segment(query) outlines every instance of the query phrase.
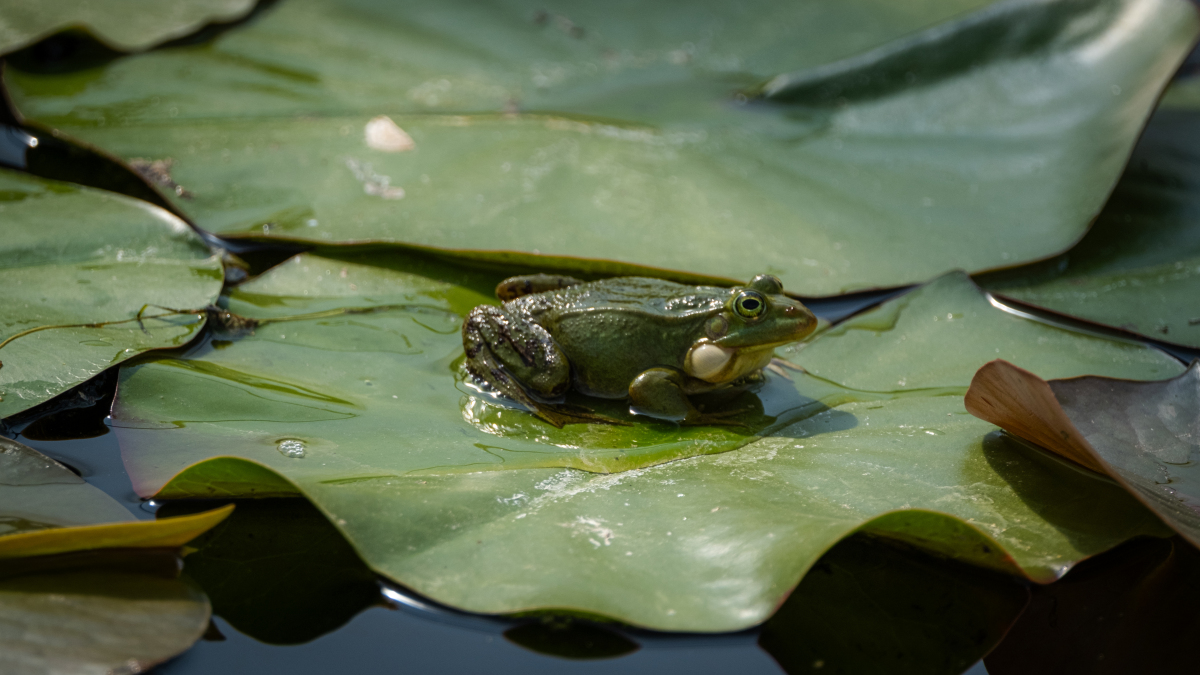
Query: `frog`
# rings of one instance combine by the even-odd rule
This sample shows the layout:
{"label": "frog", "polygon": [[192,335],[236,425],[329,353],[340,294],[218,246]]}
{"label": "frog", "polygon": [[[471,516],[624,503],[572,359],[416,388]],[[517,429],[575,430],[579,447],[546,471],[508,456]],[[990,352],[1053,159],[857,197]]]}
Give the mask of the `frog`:
{"label": "frog", "polygon": [[817,319],[801,302],[784,294],[782,282],[774,275],[760,274],[743,286],[722,287],[684,284],[656,278],[629,276],[587,282],[568,276],[541,273],[508,278],[499,283],[495,292],[502,305],[479,305],[469,312],[461,328],[469,383],[479,390],[511,400],[556,428],[571,423],[627,423],[600,416],[581,406],[564,403],[568,391],[603,399],[628,399],[630,414],[681,425],[732,424],[730,411],[702,412],[689,397],[739,386],[763,377],[762,369],[772,362],[775,348],[804,339],[816,329]]}

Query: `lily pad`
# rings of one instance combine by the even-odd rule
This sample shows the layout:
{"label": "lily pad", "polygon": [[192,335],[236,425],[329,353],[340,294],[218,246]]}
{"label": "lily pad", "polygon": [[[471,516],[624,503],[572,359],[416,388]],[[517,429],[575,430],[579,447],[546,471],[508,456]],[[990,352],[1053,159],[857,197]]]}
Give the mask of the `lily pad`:
{"label": "lily pad", "polygon": [[473,611],[500,613],[550,608],[610,617],[655,629],[732,631],[763,621],[824,551],[852,532],[865,530],[906,541],[947,556],[1042,582],[1054,580],[1079,560],[1133,536],[1168,532],[1120,488],[992,432],[995,428],[966,414],[961,400],[971,376],[997,349],[1047,374],[1099,373],[1149,378],[1178,374],[1181,364],[1151,348],[1088,336],[1025,319],[998,309],[961,273],[950,275],[834,328],[789,356],[809,370],[790,381],[771,373],[762,389],[748,392],[763,408],[746,419],[761,422],[781,408],[792,417],[741,435],[728,429],[681,428],[637,420],[629,427],[575,424],[558,431],[524,412],[480,402],[472,390],[456,388],[461,348],[457,321],[487,284],[451,267],[393,256],[338,260],[306,253],[231,294],[227,305],[241,313],[275,318],[249,336],[213,342],[184,356],[124,367],[112,415],[124,458],[138,493],[166,498],[301,491],[329,517],[373,569],[435,600]]}
{"label": "lily pad", "polygon": [[209,624],[210,610],[208,601],[197,588],[180,580],[142,575],[78,571],[65,573],[25,575],[0,580],[0,671],[14,675],[31,675],[81,673],[140,673],[186,650],[200,638]]}
{"label": "lily pad", "polygon": [[1200,348],[1200,227],[1200,121],[1200,80],[1175,83],[1147,126],[1114,193],[1092,229],[1077,246],[1057,258],[1025,268],[1000,273],[980,280],[981,284],[1009,298],[1071,316],[1131,331],[1154,339]]}
{"label": "lily pad", "polygon": [[[0,249],[0,369],[0,417],[7,417],[54,397],[110,367],[147,350],[178,346],[193,338],[204,323],[203,315],[173,313],[150,305],[182,309],[201,309],[215,300],[223,282],[221,263],[187,224],[162,209],[117,195],[0,169],[0,215],[6,226]],[[143,322],[136,319],[146,309]]]}
{"label": "lily pad", "polygon": [[587,270],[619,260],[622,273],[661,267],[660,275],[744,279],[765,271],[778,274],[791,291],[810,296],[917,282],[958,266],[977,271],[1045,258],[1077,241],[1100,208],[1162,87],[1200,31],[1195,8],[1182,0],[1102,0],[1056,3],[1009,0],[959,15],[979,3],[779,3],[583,7],[563,2],[387,4],[367,1],[297,0],[206,46],[151,53],[71,74],[6,73],[7,89],[26,118],[105,148],[130,161],[170,161],[169,198],[201,226],[226,236],[312,243],[388,242],[560,270]]}
{"label": "lily pad", "polygon": [[1088,468],[1112,477],[1192,543],[1200,547],[1200,469],[1196,461],[1200,452],[1200,361],[1195,361],[1187,371],[1171,379],[1151,383],[1092,376],[1048,381],[1004,361],[996,361],[979,370],[965,399],[970,412]]}
{"label": "lily pad", "polygon": [[[730,405],[748,410],[736,419],[747,427],[679,427],[674,424],[574,425],[556,430],[524,412],[500,405],[463,383],[461,320],[475,305],[497,301],[487,296],[501,277],[394,253],[371,253],[334,258],[305,253],[236,289],[223,302],[230,311],[262,322],[253,334],[234,341],[219,339],[185,357],[160,360],[125,372],[118,387],[154,387],[154,400],[139,398],[137,409],[125,408],[119,425],[147,428],[204,430],[205,444],[185,451],[186,456],[234,454],[261,462],[281,472],[318,470],[324,481],[335,473],[343,483],[423,473],[470,472],[528,467],[570,467],[607,473],[737,447],[752,437],[824,409],[824,404],[798,394],[786,380],[773,374],[759,391],[737,394]],[[633,422],[626,402],[579,399],[607,416]],[[212,485],[204,496],[236,496],[240,492]],[[166,434],[163,442],[191,444],[186,434]],[[404,428],[404,450],[398,451],[397,426]]]}
{"label": "lily pad", "polygon": [[201,514],[151,523],[136,521],[123,506],[61,464],[29,447],[0,437],[0,559],[57,554],[104,548],[178,548],[224,519],[233,507],[206,511]]}
{"label": "lily pad", "polygon": [[83,2],[61,2],[31,3],[18,0],[5,0],[0,7],[0,54],[6,54],[68,29],[80,29],[88,32],[110,48],[123,51],[139,51],[169,40],[190,34],[210,23],[231,21],[246,15],[255,5],[255,0],[183,0],[174,2],[147,4],[138,0],[107,0],[101,3]]}

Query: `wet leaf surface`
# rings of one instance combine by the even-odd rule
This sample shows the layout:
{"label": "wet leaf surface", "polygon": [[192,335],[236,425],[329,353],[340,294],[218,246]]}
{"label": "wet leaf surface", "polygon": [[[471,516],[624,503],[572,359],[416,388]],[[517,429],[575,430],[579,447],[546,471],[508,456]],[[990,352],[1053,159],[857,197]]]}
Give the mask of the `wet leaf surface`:
{"label": "wet leaf surface", "polygon": [[203,634],[209,622],[210,606],[201,591],[179,579],[107,572],[76,571],[18,576],[0,580],[0,670],[15,675],[86,673],[140,673],[187,649]]}
{"label": "wet leaf surface", "polygon": [[[140,55],[99,68],[55,75],[9,72],[5,81],[24,115],[147,166],[170,165],[159,185],[204,228],[231,236],[321,243],[381,241],[471,252],[473,257],[568,270],[640,266],[729,280],[772,271],[794,292],[813,296],[916,282],[956,267],[981,270],[1037,259],[1066,248],[1085,231],[1118,174],[1148,112],[1200,28],[1193,7],[1179,0],[1100,0],[1075,3],[1001,2],[982,9],[973,1],[913,5],[878,2],[677,6],[585,8],[569,2],[453,3],[395,6],[366,1],[296,0],[207,45]],[[762,90],[769,100],[746,101],[736,95],[782,73],[789,75]]]}
{"label": "wet leaf surface", "polygon": [[110,48],[125,51],[143,50],[170,39],[182,37],[212,22],[229,21],[242,17],[254,7],[254,0],[186,0],[148,5],[137,0],[108,0],[102,3],[74,2],[29,3],[18,0],[5,0],[0,6],[0,54],[6,54],[66,29],[84,29]]}
{"label": "wet leaf surface", "polygon": [[178,548],[225,518],[230,509],[210,511],[185,518],[168,520],[156,523],[137,522],[119,502],[87,483],[68,468],[31,448],[5,438],[0,438],[0,559],[48,555],[107,548]]}
{"label": "wet leaf surface", "polygon": [[1188,540],[1200,547],[1200,472],[1196,462],[1200,449],[1200,361],[1195,361],[1187,371],[1169,380],[1142,382],[1091,376],[1047,381],[1001,360],[984,366],[975,377],[966,400],[970,412],[1092,470],[1111,476]]}
{"label": "wet leaf surface", "polygon": [[1088,234],[1070,251],[1047,262],[985,277],[980,284],[1005,296],[1049,310],[1138,333],[1153,339],[1200,348],[1200,227],[1200,141],[1200,96],[1200,81],[1192,80],[1176,83],[1151,120],[1109,202]]}
{"label": "wet leaf surface", "polygon": [[241,314],[269,318],[253,334],[123,370],[112,419],[138,493],[164,498],[301,491],[328,516],[372,568],[439,602],[473,611],[503,613],[546,608],[600,615],[659,630],[732,631],[764,621],[815,560],[844,536],[861,529],[897,538],[954,558],[1046,583],[1078,561],[1137,534],[1164,534],[1164,527],[1118,488],[990,432],[995,428],[965,413],[961,397],[975,370],[1000,351],[1052,377],[1089,372],[1150,379],[1179,373],[1179,363],[1150,348],[1091,337],[1020,318],[996,308],[963,274],[952,274],[840,325],[787,356],[808,369],[789,381],[772,373],[754,395],[768,412],[786,403],[798,406],[787,421],[740,436],[724,428],[677,428],[637,421],[632,426],[574,425],[558,431],[523,412],[482,402],[458,383],[459,320],[490,284],[450,267],[393,256],[339,260],[305,253],[230,295],[228,306]]}
{"label": "wet leaf surface", "polygon": [[[270,499],[237,501],[235,514],[188,545],[196,550],[185,558],[185,573],[202,587],[212,603],[213,611],[241,632],[269,644],[300,644],[337,629],[365,608],[380,603],[378,580],[332,524],[307,501],[298,499]],[[212,509],[210,502],[175,502],[164,505],[158,512],[159,519]]]}
{"label": "wet leaf surface", "polygon": [[1111,675],[1135,672],[1187,672],[1195,668],[1194,654],[1185,647],[1200,628],[1194,607],[1200,599],[1200,552],[1178,537],[1168,540],[1137,541],[1083,563],[1058,583],[1033,589],[1032,603],[1005,639],[985,660],[990,675]]}
{"label": "wet leaf surface", "polygon": [[[220,262],[185,223],[161,209],[120,196],[0,169],[0,217],[6,225],[0,247],[0,361],[0,417],[8,417],[47,400],[121,362],[147,350],[179,346],[192,339],[203,324],[203,316],[170,313],[147,305],[186,309],[202,308],[215,300],[223,282]],[[136,319],[143,307],[147,309],[141,324]]]}
{"label": "wet leaf surface", "polygon": [[905,548],[864,537],[850,537],[826,553],[763,628],[759,642],[790,675],[815,672],[844,674],[875,673],[926,675],[960,675],[998,643],[1028,603],[1029,590],[1010,577],[941,561]]}

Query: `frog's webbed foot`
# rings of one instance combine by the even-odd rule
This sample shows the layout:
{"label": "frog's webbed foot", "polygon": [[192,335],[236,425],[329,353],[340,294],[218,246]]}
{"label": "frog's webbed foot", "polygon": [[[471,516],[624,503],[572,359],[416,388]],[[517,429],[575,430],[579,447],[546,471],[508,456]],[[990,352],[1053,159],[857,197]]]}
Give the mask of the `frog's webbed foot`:
{"label": "frog's webbed foot", "polygon": [[586,407],[568,404],[541,404],[535,409],[531,408],[534,414],[548,423],[560,428],[567,424],[605,424],[623,426],[632,426],[630,422],[601,415]]}
{"label": "frog's webbed foot", "polygon": [[495,289],[496,297],[504,303],[526,295],[548,291],[558,290],[585,283],[580,280],[572,277],[561,275],[536,274],[511,277],[500,282]]}
{"label": "frog's webbed foot", "polygon": [[463,325],[462,334],[468,372],[481,385],[492,392],[513,400],[535,412],[563,396],[570,385],[570,365],[562,351],[543,327],[497,307],[482,304],[472,310]]}

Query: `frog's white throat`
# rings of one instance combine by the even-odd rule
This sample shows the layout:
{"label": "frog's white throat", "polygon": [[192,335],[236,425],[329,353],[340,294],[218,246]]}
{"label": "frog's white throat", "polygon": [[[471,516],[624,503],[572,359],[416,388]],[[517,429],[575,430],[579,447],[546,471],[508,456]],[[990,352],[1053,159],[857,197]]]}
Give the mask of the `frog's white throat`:
{"label": "frog's white throat", "polygon": [[684,365],[685,372],[692,376],[702,380],[713,381],[709,378],[719,377],[720,373],[726,368],[734,355],[736,350],[723,348],[710,343],[700,343],[693,346],[686,355]]}
{"label": "frog's white throat", "polygon": [[684,369],[688,375],[711,383],[722,383],[729,382],[748,374],[765,366],[770,360],[773,350],[769,348],[761,349],[744,349],[724,348],[708,342],[702,342],[694,345],[685,356]]}

